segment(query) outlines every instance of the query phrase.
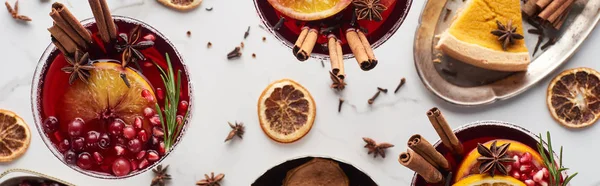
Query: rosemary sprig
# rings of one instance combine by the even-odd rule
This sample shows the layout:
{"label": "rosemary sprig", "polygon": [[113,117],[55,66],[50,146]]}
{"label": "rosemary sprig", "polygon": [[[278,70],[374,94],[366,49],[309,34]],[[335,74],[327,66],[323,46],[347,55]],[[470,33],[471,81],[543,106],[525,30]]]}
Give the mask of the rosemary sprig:
{"label": "rosemary sprig", "polygon": [[541,134],[539,134],[539,142],[537,145],[538,151],[542,157],[544,161],[544,165],[547,167],[550,174],[550,181],[549,185],[556,186],[567,186],[568,184],[578,173],[574,173],[573,175],[568,175],[561,184],[562,172],[568,170],[568,168],[565,168],[562,163],[563,148],[561,145],[559,157],[559,162],[557,163],[554,157],[555,152],[553,150],[551,139],[550,132],[547,132],[547,143],[548,151],[547,154],[544,148],[544,143],[546,143],[543,139]]}
{"label": "rosemary sprig", "polygon": [[[165,88],[166,95],[165,99],[164,108],[164,115],[161,111],[159,104],[155,102],[155,106],[161,122],[163,129],[166,131],[164,136],[165,150],[168,150],[172,146],[176,139],[183,125],[183,123],[180,125],[177,124],[177,112],[181,87],[181,70],[178,70],[176,80],[174,74],[173,69],[169,55],[166,52],[165,54],[168,67],[167,72],[154,62],[156,67],[159,69]],[[185,119],[189,113],[186,113]]]}

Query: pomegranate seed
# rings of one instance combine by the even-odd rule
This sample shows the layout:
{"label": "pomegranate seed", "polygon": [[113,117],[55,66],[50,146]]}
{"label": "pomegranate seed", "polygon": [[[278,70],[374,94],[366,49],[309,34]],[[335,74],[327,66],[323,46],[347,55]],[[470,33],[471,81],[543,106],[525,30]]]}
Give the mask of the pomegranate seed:
{"label": "pomegranate seed", "polygon": [[77,164],[80,168],[85,169],[90,169],[92,166],[92,161],[91,156],[88,152],[84,152],[80,154],[79,155],[77,160]]}
{"label": "pomegranate seed", "polygon": [[112,165],[112,171],[114,175],[119,176],[124,176],[128,174],[131,170],[131,165],[129,161],[128,161],[124,158],[120,157],[115,160]]}
{"label": "pomegranate seed", "polygon": [[124,155],[125,151],[125,149],[121,146],[118,145],[114,147],[115,151],[117,156]]}
{"label": "pomegranate seed", "polygon": [[123,128],[123,136],[128,139],[134,139],[136,136],[136,132],[134,128],[130,126],[125,126],[127,127]]}
{"label": "pomegranate seed", "polygon": [[144,36],[143,39],[151,41],[155,41],[155,36],[152,34],[148,34]]}
{"label": "pomegranate seed", "polygon": [[56,140],[58,141],[62,141],[64,139],[62,135],[61,135],[59,131],[56,131],[53,133]]}
{"label": "pomegranate seed", "polygon": [[109,129],[110,134],[117,136],[121,134],[125,125],[124,121],[120,119],[115,119],[109,126],[108,131]]}
{"label": "pomegranate seed", "polygon": [[149,90],[145,89],[143,91],[142,89],[141,96],[144,98],[148,101],[150,102],[154,102],[154,97],[150,92]]}
{"label": "pomegranate seed", "polygon": [[151,139],[152,146],[153,145],[158,145],[158,144],[160,141],[158,138],[153,136]]}
{"label": "pomegranate seed", "polygon": [[147,108],[144,108],[143,112],[144,116],[149,118],[155,115],[155,110],[149,107],[145,107]]}
{"label": "pomegranate seed", "polygon": [[149,150],[148,153],[148,157],[147,159],[152,162],[159,160],[160,157],[159,156],[157,152],[153,150]]}
{"label": "pomegranate seed", "polygon": [[138,169],[138,162],[136,160],[132,159],[131,158],[130,162],[132,170],[133,171],[139,170]]}
{"label": "pomegranate seed", "polygon": [[182,113],[185,113],[187,111],[189,104],[187,101],[183,100],[181,101],[180,102],[178,106],[178,111]]}
{"label": "pomegranate seed", "polygon": [[154,115],[154,116],[150,118],[150,122],[154,125],[156,126],[160,126],[161,124],[161,123],[160,119],[158,115]]}
{"label": "pomegranate seed", "polygon": [[533,180],[527,179],[529,180],[525,180],[524,183],[528,186],[535,186],[535,182]]}
{"label": "pomegranate seed", "polygon": [[73,140],[71,145],[73,150],[77,152],[85,150],[84,149],[85,145],[85,141],[83,137],[78,137]]}
{"label": "pomegranate seed", "polygon": [[85,122],[80,118],[77,118],[68,124],[68,132],[70,136],[78,136],[82,134],[83,132]]}
{"label": "pomegranate seed", "polygon": [[177,115],[176,119],[176,123],[179,125],[182,125],[183,123],[183,116],[181,115]]}
{"label": "pomegranate seed", "polygon": [[512,170],[512,166],[511,165],[507,165],[509,166],[506,166],[506,171],[509,172]]}
{"label": "pomegranate seed", "polygon": [[160,142],[159,145],[158,152],[159,150],[160,155],[164,155],[165,153],[165,147],[164,142]]}
{"label": "pomegranate seed", "polygon": [[66,163],[71,164],[75,164],[76,162],[77,156],[75,152],[71,150],[68,150],[64,155],[65,161]]}
{"label": "pomegranate seed", "polygon": [[159,138],[164,136],[164,133],[161,128],[157,127],[153,127],[153,136],[158,137],[159,137]]}
{"label": "pomegranate seed", "polygon": [[531,153],[527,152],[525,152],[521,158],[520,161],[520,163],[531,163],[532,159],[532,157]]}
{"label": "pomegranate seed", "polygon": [[532,169],[531,165],[522,165],[520,168],[520,172],[525,173],[526,173],[532,170]]}
{"label": "pomegranate seed", "polygon": [[58,149],[60,152],[64,152],[70,149],[70,141],[68,139],[64,139],[61,143],[58,144]]}
{"label": "pomegranate seed", "polygon": [[129,141],[128,145],[129,151],[134,152],[132,153],[137,153],[141,151],[142,150],[142,146],[141,142],[137,139],[133,139]]}
{"label": "pomegranate seed", "polygon": [[100,134],[98,132],[94,131],[89,131],[85,140],[87,142],[87,146],[89,147],[93,147],[97,145],[97,144],[100,139]]}
{"label": "pomegranate seed", "polygon": [[134,121],[134,125],[133,125],[135,129],[139,129],[138,130],[142,128],[143,124],[143,120],[142,119],[144,118],[140,117],[136,117]]}
{"label": "pomegranate seed", "polygon": [[550,177],[549,176],[549,172],[548,169],[544,168],[542,168],[543,173],[543,177],[546,178]]}
{"label": "pomegranate seed", "polygon": [[44,120],[43,125],[44,128],[47,133],[52,132],[54,132],[58,127],[58,119],[52,115]]}
{"label": "pomegranate seed", "polygon": [[141,160],[141,161],[139,165],[139,169],[143,169],[144,168],[149,164],[148,160],[145,159]]}
{"label": "pomegranate seed", "polygon": [[520,160],[518,156],[516,155],[514,155],[513,158],[515,160],[512,164],[513,167],[521,167]]}
{"label": "pomegranate seed", "polygon": [[100,141],[99,139],[98,145],[100,148],[105,149],[109,147],[110,145],[110,136],[109,138],[108,134],[105,133],[100,136]]}
{"label": "pomegranate seed", "polygon": [[532,178],[536,175],[538,171],[534,169],[536,167],[532,168],[532,169],[529,173],[530,178]]}
{"label": "pomegranate seed", "polygon": [[97,164],[102,164],[104,159],[102,155],[98,152],[95,152],[94,151],[93,156]]}
{"label": "pomegranate seed", "polygon": [[141,160],[139,159],[143,159],[146,155],[146,151],[143,150],[141,151],[137,154],[136,159]]}
{"label": "pomegranate seed", "polygon": [[511,174],[513,178],[514,177],[516,179],[520,179],[521,177],[521,176],[517,171],[513,171]]}
{"label": "pomegranate seed", "polygon": [[543,181],[543,172],[544,171],[540,170],[536,172],[534,176],[532,176],[532,178],[534,181],[540,183],[538,182]]}
{"label": "pomegranate seed", "polygon": [[153,65],[153,64],[149,62],[146,62],[142,64],[146,67],[152,67]]}
{"label": "pomegranate seed", "polygon": [[140,130],[138,133],[138,139],[139,139],[143,142],[147,142],[148,140],[148,136],[146,132],[144,131],[146,130]]}
{"label": "pomegranate seed", "polygon": [[541,181],[537,183],[541,186],[548,186],[548,183],[545,181]]}
{"label": "pomegranate seed", "polygon": [[159,100],[163,100],[164,98],[164,92],[161,88],[157,88],[156,91],[157,96]]}

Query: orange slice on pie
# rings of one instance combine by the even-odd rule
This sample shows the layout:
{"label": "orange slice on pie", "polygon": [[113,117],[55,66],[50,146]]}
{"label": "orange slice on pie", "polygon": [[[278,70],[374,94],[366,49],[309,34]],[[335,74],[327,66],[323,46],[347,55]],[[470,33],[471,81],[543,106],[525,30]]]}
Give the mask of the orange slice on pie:
{"label": "orange slice on pie", "polygon": [[324,19],[334,15],[338,13],[343,10],[352,3],[352,0],[268,0],[269,3],[278,11],[287,16],[297,20],[306,21],[310,21]]}
{"label": "orange slice on pie", "polygon": [[287,79],[283,79],[272,83],[263,91],[259,99],[258,106],[258,114],[261,127],[265,134],[275,141],[283,143],[290,143],[298,140],[304,136],[309,132],[313,125],[316,113],[316,107],[313,99],[311,95],[303,86],[292,80]]}
{"label": "orange slice on pie", "polygon": [[201,4],[202,0],[156,0],[166,6],[177,10],[186,11],[191,10],[198,7]]}
{"label": "orange slice on pie", "polygon": [[0,162],[9,162],[21,156],[25,153],[28,148],[30,144],[31,138],[30,130],[28,126],[21,117],[10,111],[0,109]]}
{"label": "orange slice on pie", "polygon": [[576,68],[574,69],[566,70],[552,80],[547,90],[547,105],[553,118],[565,127],[574,128],[581,128],[589,126],[595,123],[600,117],[600,73],[594,69],[586,68]]}

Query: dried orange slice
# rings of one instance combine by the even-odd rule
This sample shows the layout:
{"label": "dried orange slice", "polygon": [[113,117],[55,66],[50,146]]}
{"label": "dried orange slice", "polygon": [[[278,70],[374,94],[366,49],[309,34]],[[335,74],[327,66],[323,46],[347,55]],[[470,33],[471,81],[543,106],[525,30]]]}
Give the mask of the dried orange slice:
{"label": "dried orange slice", "polygon": [[547,105],[553,118],[565,127],[574,128],[581,128],[589,126],[595,123],[600,117],[600,73],[594,69],[586,68],[576,68],[574,69],[566,70],[552,80],[547,90]]}
{"label": "dried orange slice", "polygon": [[306,21],[310,21],[324,19],[334,15],[338,13],[344,9],[349,6],[352,0],[268,0],[269,3],[278,11],[287,16],[297,20]]}
{"label": "dried orange slice", "polygon": [[290,143],[298,140],[304,136],[309,132],[313,125],[316,113],[316,106],[310,93],[302,86],[293,80],[285,79],[281,79],[270,84],[262,93],[259,99],[258,106],[258,114],[261,127],[265,134],[275,141],[283,143]]}
{"label": "dried orange slice", "polygon": [[198,7],[201,4],[202,0],[156,0],[159,2],[168,7],[176,9],[176,10],[185,11],[191,10]]}
{"label": "dried orange slice", "polygon": [[30,144],[31,138],[30,130],[28,126],[21,117],[10,111],[0,109],[0,162],[9,162],[23,155],[28,148]]}

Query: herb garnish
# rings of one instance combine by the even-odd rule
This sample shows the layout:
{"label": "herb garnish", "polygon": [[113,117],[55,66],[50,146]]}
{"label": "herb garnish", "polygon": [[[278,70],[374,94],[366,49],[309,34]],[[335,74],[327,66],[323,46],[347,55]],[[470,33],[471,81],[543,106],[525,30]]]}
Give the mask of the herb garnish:
{"label": "herb garnish", "polygon": [[[562,163],[563,148],[561,145],[559,157],[559,162],[557,163],[554,157],[555,152],[553,150],[551,139],[550,132],[547,132],[547,141],[544,141],[541,134],[539,134],[539,143],[537,144],[538,150],[544,161],[544,165],[548,168],[549,176],[550,176],[549,185],[562,186],[567,186],[571,179],[575,177],[579,173],[575,173],[566,177],[562,183],[560,182],[562,177],[562,172],[567,170],[570,168],[565,168]],[[544,144],[547,142],[548,152],[544,148]]]}

